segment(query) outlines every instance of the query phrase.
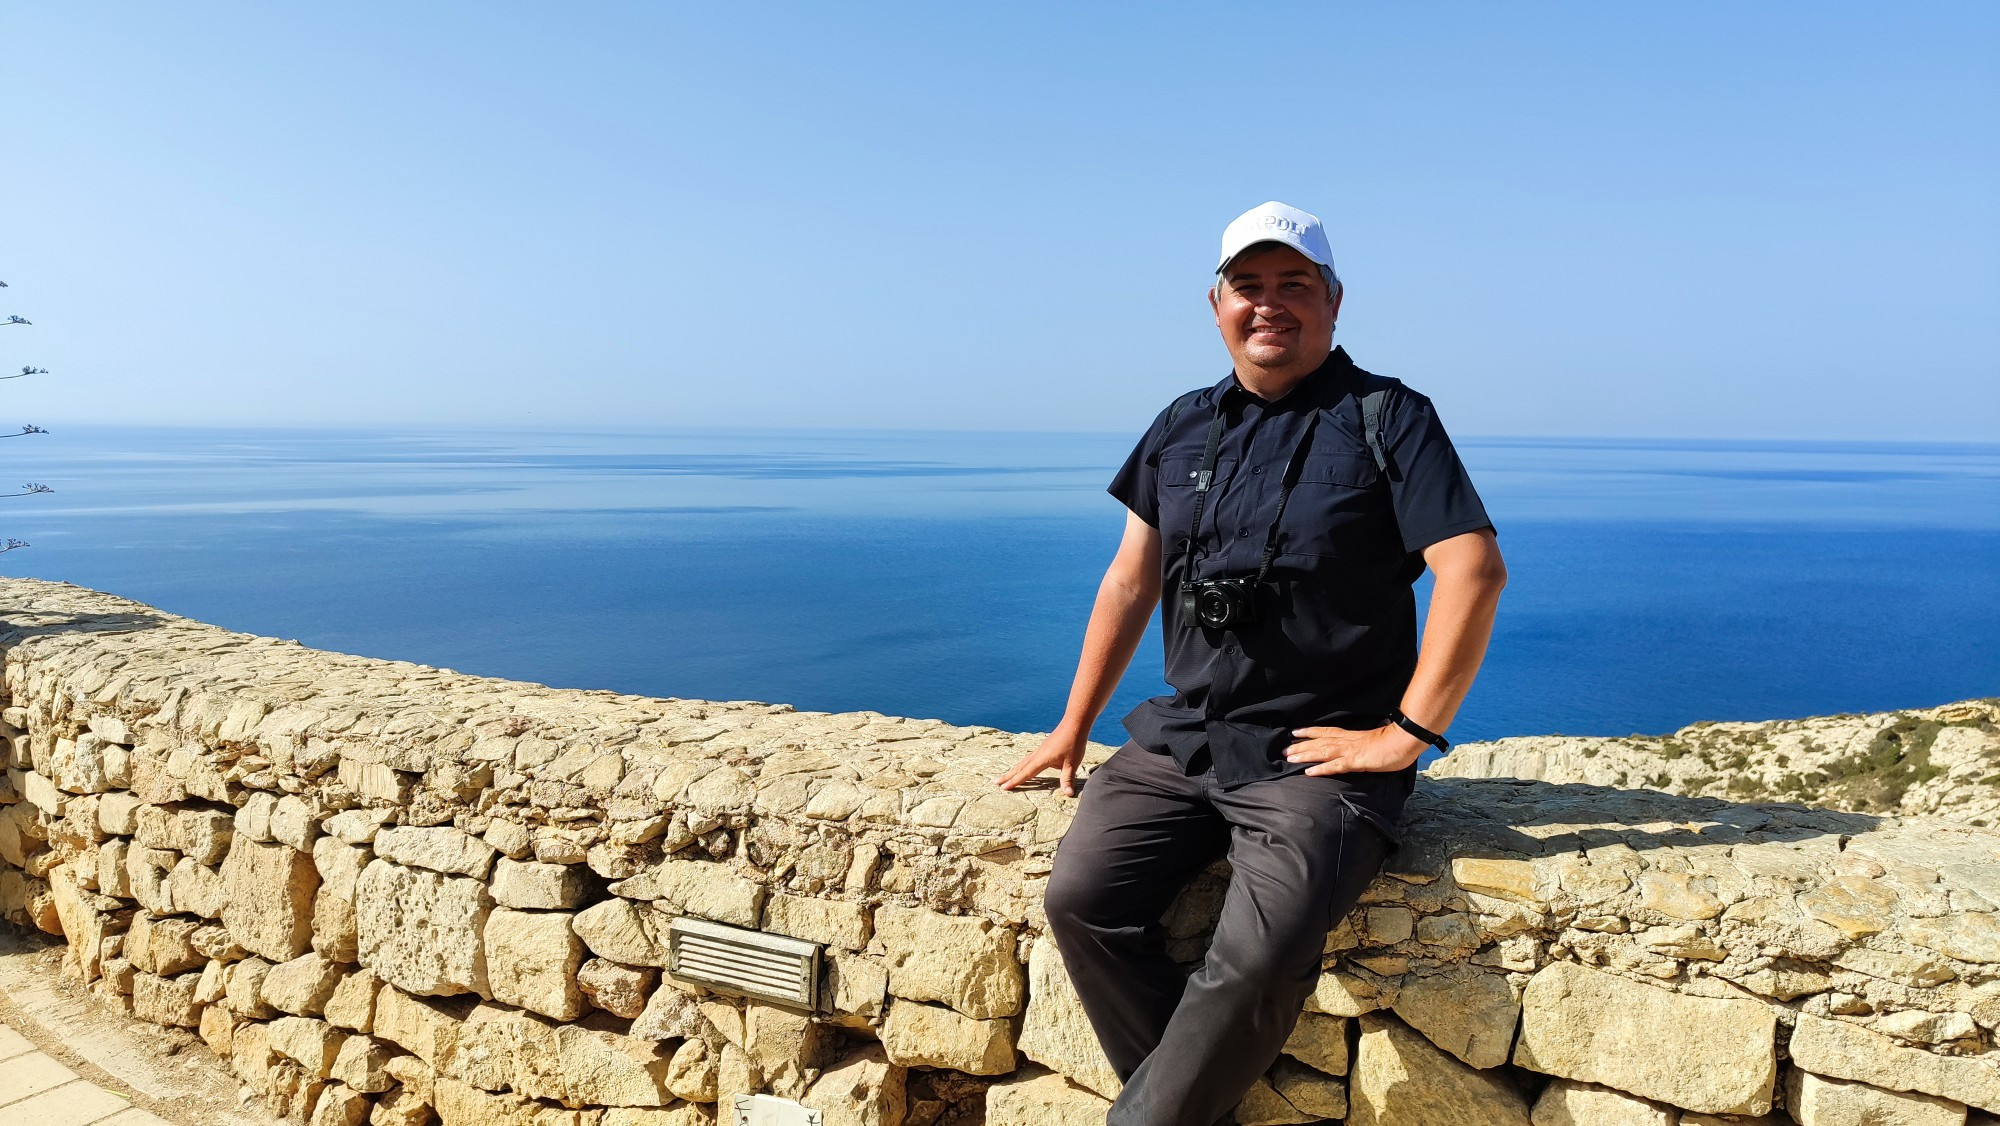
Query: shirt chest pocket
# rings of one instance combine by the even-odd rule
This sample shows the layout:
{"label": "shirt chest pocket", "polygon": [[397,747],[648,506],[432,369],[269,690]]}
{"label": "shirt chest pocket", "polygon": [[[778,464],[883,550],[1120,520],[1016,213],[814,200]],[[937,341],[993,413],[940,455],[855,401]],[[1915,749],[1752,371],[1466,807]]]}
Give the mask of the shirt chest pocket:
{"label": "shirt chest pocket", "polygon": [[1402,550],[1394,526],[1392,510],[1377,467],[1367,453],[1309,453],[1284,514],[1281,551],[1308,555],[1365,558]]}
{"label": "shirt chest pocket", "polygon": [[[1201,456],[1196,454],[1190,456],[1166,455],[1161,458],[1159,473],[1159,524],[1165,545],[1171,550],[1179,549],[1188,532],[1196,498]],[[1235,467],[1235,458],[1218,458],[1207,502],[1202,515],[1203,532],[1213,530],[1218,490],[1231,478]]]}

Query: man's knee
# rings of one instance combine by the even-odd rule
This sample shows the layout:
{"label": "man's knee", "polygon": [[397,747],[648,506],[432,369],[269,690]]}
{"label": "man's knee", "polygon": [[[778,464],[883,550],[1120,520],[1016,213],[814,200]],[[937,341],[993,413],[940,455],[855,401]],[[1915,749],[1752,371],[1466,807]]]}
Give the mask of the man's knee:
{"label": "man's knee", "polygon": [[1101,926],[1111,922],[1105,907],[1109,898],[1105,884],[1095,866],[1078,859],[1066,857],[1059,849],[1044,894],[1044,909],[1050,928],[1060,936],[1094,926]]}

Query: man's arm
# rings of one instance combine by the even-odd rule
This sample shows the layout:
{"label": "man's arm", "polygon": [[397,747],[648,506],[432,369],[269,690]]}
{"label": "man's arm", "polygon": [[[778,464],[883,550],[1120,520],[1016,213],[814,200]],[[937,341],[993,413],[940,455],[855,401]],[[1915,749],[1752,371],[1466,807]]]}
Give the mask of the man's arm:
{"label": "man's arm", "polygon": [[[1418,664],[1400,703],[1400,710],[1417,724],[1440,735],[1450,725],[1473,682],[1486,650],[1506,572],[1492,529],[1484,529],[1447,538],[1425,549],[1423,555],[1435,578]],[[1356,731],[1333,727],[1309,727],[1293,732],[1299,740],[1287,750],[1287,761],[1315,763],[1305,772],[1313,775],[1402,769],[1414,762],[1429,745],[1392,724],[1374,730]]]}
{"label": "man's arm", "polygon": [[1074,796],[1074,778],[1091,728],[1107,704],[1144,633],[1160,595],[1161,532],[1129,511],[1123,538],[1101,584],[1086,631],[1079,664],[1062,721],[1036,750],[1020,759],[1010,771],[995,781],[1000,788],[1010,790],[1053,767],[1059,770],[1061,792]]}

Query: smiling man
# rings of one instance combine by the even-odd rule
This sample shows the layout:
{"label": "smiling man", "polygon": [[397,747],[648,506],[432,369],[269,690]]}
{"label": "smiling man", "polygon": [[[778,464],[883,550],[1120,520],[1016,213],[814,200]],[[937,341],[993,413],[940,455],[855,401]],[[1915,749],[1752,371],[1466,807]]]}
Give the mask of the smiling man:
{"label": "smiling man", "polygon": [[[1109,487],[1128,510],[1124,537],[1099,590],[1067,708],[1055,732],[997,782],[1009,790],[1053,768],[1069,794],[1090,731],[1160,605],[1171,694],[1146,701],[1124,719],[1132,740],[1089,776],[1071,828],[1059,847],[1044,901],[1050,927],[1107,1058],[1125,1084],[1106,1121],[1119,1126],[1208,1126],[1223,1119],[1278,1055],[1319,975],[1323,943],[1392,851],[1419,755],[1442,738],[1478,672],[1506,575],[1490,520],[1428,398],[1361,368],[1331,343],[1343,293],[1319,219],[1275,201],[1248,211],[1226,227],[1210,305],[1233,369],[1220,383],[1181,396],[1155,419]],[[1233,874],[1208,952],[1191,974],[1167,957],[1161,915],[1192,873],[1226,855]],[[1428,566],[1436,577],[1420,654],[1413,583]]]}

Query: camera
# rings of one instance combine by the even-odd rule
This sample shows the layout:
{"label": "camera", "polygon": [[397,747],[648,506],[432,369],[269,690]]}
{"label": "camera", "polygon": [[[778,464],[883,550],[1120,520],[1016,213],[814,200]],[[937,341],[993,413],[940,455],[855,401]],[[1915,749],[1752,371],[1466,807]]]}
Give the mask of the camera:
{"label": "camera", "polygon": [[1257,592],[1262,584],[1253,576],[1184,582],[1181,586],[1181,616],[1184,624],[1215,628],[1231,628],[1256,621]]}

